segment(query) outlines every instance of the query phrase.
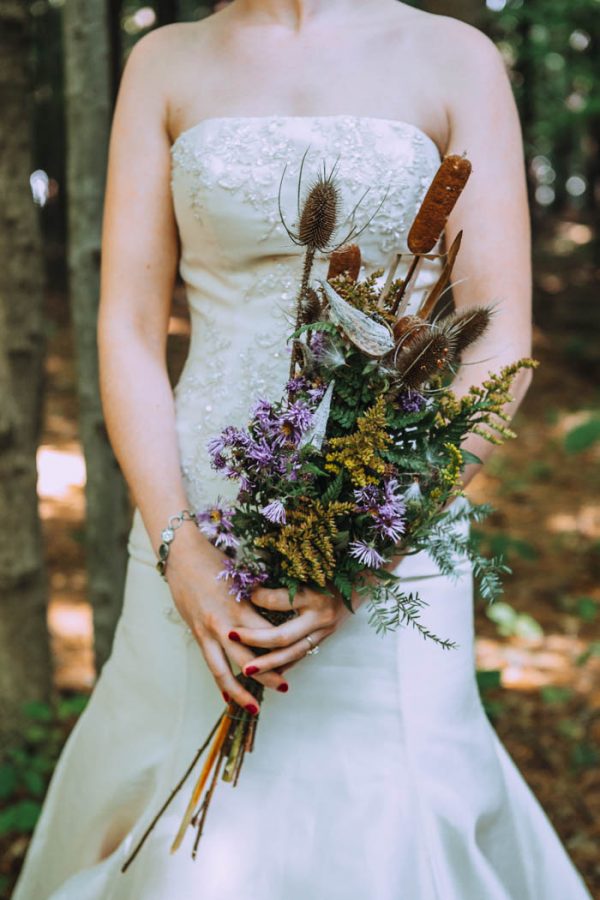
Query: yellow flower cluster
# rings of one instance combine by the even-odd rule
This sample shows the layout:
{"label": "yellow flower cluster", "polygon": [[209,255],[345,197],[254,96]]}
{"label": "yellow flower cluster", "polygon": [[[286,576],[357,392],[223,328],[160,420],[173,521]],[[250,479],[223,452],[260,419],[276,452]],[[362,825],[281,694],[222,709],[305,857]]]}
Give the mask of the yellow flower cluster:
{"label": "yellow flower cluster", "polygon": [[445,443],[443,446],[448,452],[450,459],[446,466],[441,468],[437,474],[441,485],[432,490],[430,496],[434,502],[442,501],[447,495],[450,489],[452,497],[461,491],[459,490],[454,490],[459,484],[461,476],[463,461],[463,455],[459,447],[453,443]]}
{"label": "yellow flower cluster", "polygon": [[354,509],[354,503],[337,501],[325,505],[319,500],[309,498],[302,498],[302,509],[288,512],[288,521],[277,534],[263,536],[254,540],[257,546],[275,549],[282,555],[282,568],[290,576],[303,582],[312,581],[323,587],[333,577],[335,568],[334,542],[339,533],[335,518]]}
{"label": "yellow flower cluster", "polygon": [[366,314],[382,313],[378,308],[379,290],[374,282],[384,274],[384,268],[374,271],[369,277],[361,281],[354,281],[345,272],[330,279],[330,284],[339,295],[347,302]]}
{"label": "yellow flower cluster", "polygon": [[326,456],[325,469],[336,474],[346,469],[354,485],[361,487],[379,480],[378,476],[385,474],[386,464],[380,455],[390,444],[392,439],[387,431],[386,412],[386,401],[381,395],[377,400],[357,421],[357,430],[352,434],[346,436],[332,438],[329,442],[330,449]]}

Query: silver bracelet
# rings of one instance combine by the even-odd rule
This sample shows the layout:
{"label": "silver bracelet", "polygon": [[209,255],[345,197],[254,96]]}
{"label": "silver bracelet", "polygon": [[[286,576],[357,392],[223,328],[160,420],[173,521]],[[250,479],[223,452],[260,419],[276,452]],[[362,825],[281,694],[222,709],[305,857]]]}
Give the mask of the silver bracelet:
{"label": "silver bracelet", "polygon": [[158,560],[155,567],[163,579],[167,581],[165,572],[171,544],[174,539],[175,531],[187,520],[192,521],[197,524],[195,513],[187,509],[183,509],[177,514],[170,516],[167,527],[161,531],[161,542],[158,548]]}

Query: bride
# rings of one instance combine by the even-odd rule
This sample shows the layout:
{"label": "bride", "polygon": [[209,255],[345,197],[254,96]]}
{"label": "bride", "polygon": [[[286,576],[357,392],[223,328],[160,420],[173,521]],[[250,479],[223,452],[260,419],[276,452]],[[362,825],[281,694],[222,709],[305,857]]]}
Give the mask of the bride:
{"label": "bride", "polygon": [[[338,180],[347,212],[370,187],[355,216],[366,226],[360,237],[365,277],[388,264],[405,245],[406,232],[444,154],[467,152],[475,171],[447,227],[447,240],[465,230],[454,296],[458,307],[497,300],[494,323],[456,386],[458,391],[530,351],[530,243],[521,136],[512,96],[499,53],[481,33],[452,19],[426,14],[394,0],[237,0],[206,20],[158,29],[137,43],[126,65],[113,122],[103,236],[102,291],[98,328],[103,407],[110,438],[135,501],[123,611],[111,656],[61,756],[14,895],[17,900],[411,900],[581,900],[590,897],[550,824],[490,726],[478,697],[474,668],[471,572],[459,559],[455,579],[444,578],[424,553],[405,559],[397,571],[427,601],[424,623],[460,647],[446,652],[404,628],[382,639],[370,628],[364,604],[352,616],[339,600],[305,591],[296,598],[297,617],[279,628],[268,624],[245,602],[237,603],[217,576],[224,557],[187,518],[177,528],[162,580],[155,567],[162,532],[170,517],[215,500],[227,487],[210,465],[205,442],[227,424],[242,424],[257,397],[278,398],[287,376],[286,338],[302,259],[280,222],[276,194],[285,167],[282,205],[287,223],[293,222],[300,160],[309,174],[339,157]],[[125,874],[120,869],[229,697],[258,715],[257,701],[234,677],[241,668],[266,687],[256,745],[234,791],[223,783],[214,797],[197,861],[191,861],[189,840],[176,855],[168,852],[187,798],[179,796]],[[173,392],[164,357],[176,267],[186,284],[192,327],[189,357]],[[414,306],[440,270],[435,259],[422,268],[412,299]],[[266,608],[286,608],[287,595],[261,588],[253,598]],[[525,393],[528,378],[520,376],[512,412]],[[324,277],[328,259],[317,254],[314,275]],[[488,452],[477,439],[469,445],[481,458]],[[250,646],[268,648],[257,659]]]}

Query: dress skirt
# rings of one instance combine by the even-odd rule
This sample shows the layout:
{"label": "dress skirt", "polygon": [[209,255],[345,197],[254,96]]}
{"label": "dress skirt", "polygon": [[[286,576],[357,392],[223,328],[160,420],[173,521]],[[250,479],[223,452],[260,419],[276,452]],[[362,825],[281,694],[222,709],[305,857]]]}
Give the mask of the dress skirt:
{"label": "dress skirt", "polygon": [[434,632],[459,643],[459,649],[443,650],[407,627],[380,637],[369,624],[366,603],[321,645],[320,654],[305,657],[289,671],[290,691],[285,695],[266,689],[253,753],[247,755],[237,787],[218,782],[196,860],[191,860],[192,828],[177,854],[168,852],[191,790],[191,779],[124,875],[120,867],[223,710],[223,701],[198,648],[174,610],[168,585],[155,571],[152,547],[137,508],[130,535],[124,606],[111,655],[57,765],[13,900],[338,900],[586,900],[589,895],[546,816],[497,737],[482,707],[475,679],[472,582],[469,567],[462,564],[455,580],[441,576],[425,553],[406,558],[400,568],[408,590],[417,589],[428,604],[421,618]]}

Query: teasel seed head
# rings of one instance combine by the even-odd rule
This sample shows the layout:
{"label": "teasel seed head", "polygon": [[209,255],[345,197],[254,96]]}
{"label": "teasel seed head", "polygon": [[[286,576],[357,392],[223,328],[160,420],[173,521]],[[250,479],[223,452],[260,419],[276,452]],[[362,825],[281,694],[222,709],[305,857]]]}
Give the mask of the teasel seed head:
{"label": "teasel seed head", "polygon": [[396,344],[401,350],[407,349],[414,343],[415,339],[425,331],[430,331],[430,325],[417,316],[413,315],[407,315],[400,318],[396,321],[393,327],[393,333]]}
{"label": "teasel seed head", "polygon": [[326,249],[336,228],[340,199],[339,191],[330,176],[323,177],[320,173],[316,180],[308,192],[301,211],[298,233],[299,243],[314,251],[322,251]]}
{"label": "teasel seed head", "polygon": [[329,259],[329,267],[327,277],[328,281],[345,272],[351,281],[356,282],[359,275],[361,263],[361,252],[358,244],[348,244],[332,252]]}
{"label": "teasel seed head", "polygon": [[398,351],[395,359],[397,371],[404,387],[416,390],[431,379],[435,375],[440,374],[454,359],[455,346],[451,337],[434,328],[430,328],[428,332],[418,336],[407,351]]}
{"label": "teasel seed head", "polygon": [[444,318],[438,323],[440,328],[444,333],[449,334],[454,341],[456,354],[460,355],[466,348],[479,339],[488,329],[492,314],[492,309],[487,306],[478,306],[454,313]]}

